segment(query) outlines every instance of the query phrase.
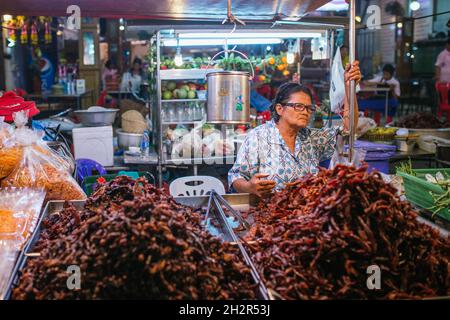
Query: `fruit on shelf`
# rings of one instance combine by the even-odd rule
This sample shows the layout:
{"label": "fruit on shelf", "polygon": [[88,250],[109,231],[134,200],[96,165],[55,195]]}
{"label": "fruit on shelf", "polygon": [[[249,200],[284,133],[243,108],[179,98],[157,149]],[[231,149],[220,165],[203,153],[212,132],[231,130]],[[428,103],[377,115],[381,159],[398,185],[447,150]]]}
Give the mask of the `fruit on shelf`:
{"label": "fruit on shelf", "polygon": [[190,99],[195,99],[196,97],[196,91],[192,90],[191,90],[187,92],[187,98]]}
{"label": "fruit on shelf", "polygon": [[168,100],[172,99],[172,95],[173,96],[171,91],[163,91],[162,98],[164,100]]}
{"label": "fruit on shelf", "polygon": [[178,99],[186,99],[188,94],[188,91],[183,88],[178,89],[174,90],[174,97]]}
{"label": "fruit on shelf", "polygon": [[177,85],[176,82],[172,81],[168,81],[166,86],[167,88],[167,90],[172,91],[175,89],[176,89]]}

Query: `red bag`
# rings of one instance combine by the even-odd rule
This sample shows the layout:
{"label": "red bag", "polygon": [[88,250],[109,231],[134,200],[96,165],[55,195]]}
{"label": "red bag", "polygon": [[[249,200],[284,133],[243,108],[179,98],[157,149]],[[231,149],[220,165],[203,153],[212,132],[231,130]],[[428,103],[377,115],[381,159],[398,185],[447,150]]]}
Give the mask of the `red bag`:
{"label": "red bag", "polygon": [[17,95],[14,91],[8,91],[3,94],[0,98],[0,117],[5,117],[5,121],[9,122],[13,122],[13,113],[24,110],[28,110],[28,114],[29,118],[40,113],[36,106],[34,101],[26,101],[21,97]]}

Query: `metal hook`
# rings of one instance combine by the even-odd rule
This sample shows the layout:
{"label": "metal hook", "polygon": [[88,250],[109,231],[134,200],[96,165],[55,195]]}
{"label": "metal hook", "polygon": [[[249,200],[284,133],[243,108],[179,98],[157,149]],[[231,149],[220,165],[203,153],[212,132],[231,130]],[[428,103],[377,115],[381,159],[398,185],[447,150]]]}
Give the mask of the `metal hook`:
{"label": "metal hook", "polygon": [[235,31],[236,27],[236,22],[240,23],[242,25],[246,25],[245,22],[235,17],[232,13],[232,7],[231,0],[228,0],[227,3],[227,18],[224,19],[222,23],[223,25],[226,22],[234,23],[234,27],[231,33],[232,33]]}

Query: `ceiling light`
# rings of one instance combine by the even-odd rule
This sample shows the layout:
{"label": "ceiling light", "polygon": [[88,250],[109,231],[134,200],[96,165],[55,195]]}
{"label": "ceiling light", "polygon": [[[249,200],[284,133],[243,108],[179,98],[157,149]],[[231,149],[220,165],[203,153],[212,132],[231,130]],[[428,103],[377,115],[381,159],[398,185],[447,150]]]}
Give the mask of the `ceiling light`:
{"label": "ceiling light", "polygon": [[413,1],[409,4],[411,5],[409,6],[412,11],[416,11],[420,9],[421,6],[419,1]]}
{"label": "ceiling light", "polygon": [[3,20],[4,22],[8,22],[12,20],[13,16],[12,18],[12,15],[6,14],[4,15],[3,16]]}
{"label": "ceiling light", "polygon": [[273,38],[291,39],[304,38],[314,38],[323,36],[321,32],[280,32],[273,31],[269,32],[235,32],[231,34],[228,32],[206,32],[200,33],[190,32],[180,33],[179,35],[180,39],[250,39]]}
{"label": "ceiling light", "polygon": [[[180,46],[213,46],[224,45],[225,39],[180,39],[178,44],[177,39],[167,39],[162,41],[164,46],[169,46],[173,47]],[[284,40],[273,38],[267,39],[228,39],[227,42],[228,45],[238,45],[259,44],[280,44]]]}

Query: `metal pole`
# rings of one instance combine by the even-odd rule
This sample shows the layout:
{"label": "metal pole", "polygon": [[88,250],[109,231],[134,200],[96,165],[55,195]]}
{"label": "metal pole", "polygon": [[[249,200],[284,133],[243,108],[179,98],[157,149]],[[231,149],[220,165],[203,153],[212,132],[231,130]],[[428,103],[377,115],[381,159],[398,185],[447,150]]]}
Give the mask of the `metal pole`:
{"label": "metal pole", "polygon": [[[355,103],[355,82],[351,80],[350,84],[349,97],[349,105],[350,109],[349,114],[349,129],[350,133],[349,140],[349,150],[348,155],[349,159],[349,163],[351,163],[353,158],[353,151],[355,139],[355,134],[354,121],[356,116],[354,111]],[[349,60],[351,66],[355,60],[355,24],[356,9],[355,6],[355,0],[350,0],[349,5],[350,14],[349,15]]]}
{"label": "metal pole", "polygon": [[157,108],[157,115],[156,115],[158,126],[158,168],[157,166],[158,174],[158,182],[160,189],[162,186],[162,182],[163,148],[163,137],[161,113],[162,113],[161,92],[161,77],[160,73],[161,55],[160,45],[161,39],[160,31],[158,31],[156,35],[156,46],[157,50],[156,55],[157,55],[156,74],[157,79],[156,84]]}
{"label": "metal pole", "polygon": [[[335,31],[332,29],[330,29],[329,32],[330,36],[329,47],[329,54],[330,64],[329,62],[330,67],[329,71],[330,75],[330,84],[331,82],[331,74],[332,66],[334,58],[334,43]],[[332,124],[332,116],[331,105],[328,112],[328,127],[331,128]]]}
{"label": "metal pole", "polygon": [[298,58],[297,67],[298,81],[299,85],[301,82],[301,59],[302,61],[301,53],[301,49],[302,43],[300,38],[297,38],[297,44]]}
{"label": "metal pole", "polygon": [[387,124],[388,114],[388,104],[389,90],[386,90],[385,103],[385,113],[384,122],[385,126]]}

